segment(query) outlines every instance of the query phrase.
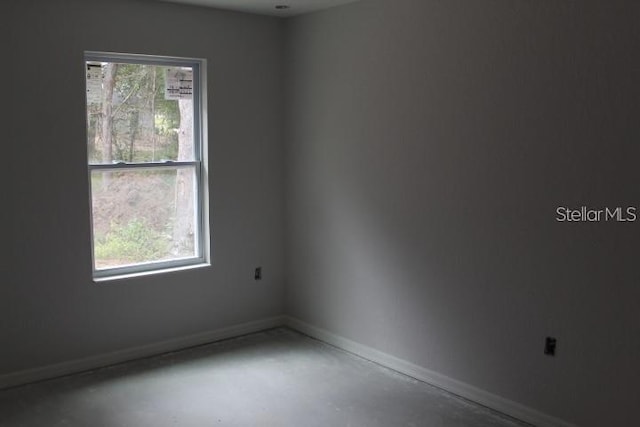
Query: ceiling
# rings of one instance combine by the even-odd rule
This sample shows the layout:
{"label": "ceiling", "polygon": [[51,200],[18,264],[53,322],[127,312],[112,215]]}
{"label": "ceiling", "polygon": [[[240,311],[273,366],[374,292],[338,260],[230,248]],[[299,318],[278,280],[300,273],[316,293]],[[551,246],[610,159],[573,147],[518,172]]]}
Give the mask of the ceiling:
{"label": "ceiling", "polygon": [[[299,15],[353,2],[359,0],[160,0],[175,3],[189,4],[244,12],[275,16],[286,17]],[[287,9],[276,9],[276,5],[285,5],[290,7]]]}

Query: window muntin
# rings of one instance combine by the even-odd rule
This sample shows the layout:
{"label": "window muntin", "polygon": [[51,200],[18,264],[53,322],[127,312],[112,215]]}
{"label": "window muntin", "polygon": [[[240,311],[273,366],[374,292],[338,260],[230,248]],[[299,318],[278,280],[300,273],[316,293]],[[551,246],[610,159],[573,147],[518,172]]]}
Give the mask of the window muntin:
{"label": "window muntin", "polygon": [[202,60],[105,53],[86,53],[85,60],[87,75],[87,146],[91,202],[92,255],[94,277],[98,278],[146,272],[207,263],[207,242],[204,149],[202,125]]}

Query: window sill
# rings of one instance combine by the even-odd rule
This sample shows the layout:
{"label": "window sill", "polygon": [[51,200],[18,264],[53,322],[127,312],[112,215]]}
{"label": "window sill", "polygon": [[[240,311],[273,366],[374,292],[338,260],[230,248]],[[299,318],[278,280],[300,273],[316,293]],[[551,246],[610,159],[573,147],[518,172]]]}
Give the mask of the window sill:
{"label": "window sill", "polygon": [[145,271],[132,273],[118,274],[100,277],[93,277],[93,283],[102,283],[122,280],[153,275],[156,275],[170,273],[196,269],[207,268],[211,267],[211,263],[199,263],[190,265],[175,267],[170,267],[154,270]]}

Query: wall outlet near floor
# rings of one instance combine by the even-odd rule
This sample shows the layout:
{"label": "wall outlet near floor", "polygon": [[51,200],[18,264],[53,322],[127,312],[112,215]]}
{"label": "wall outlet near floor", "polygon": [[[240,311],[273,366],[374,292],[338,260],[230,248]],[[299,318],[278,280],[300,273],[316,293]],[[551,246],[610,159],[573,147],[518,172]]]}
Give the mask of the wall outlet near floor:
{"label": "wall outlet near floor", "polygon": [[546,337],[545,342],[544,354],[550,356],[555,356],[556,351],[557,339],[553,337]]}
{"label": "wall outlet near floor", "polygon": [[254,273],[254,280],[256,280],[257,281],[262,279],[262,267],[256,267]]}

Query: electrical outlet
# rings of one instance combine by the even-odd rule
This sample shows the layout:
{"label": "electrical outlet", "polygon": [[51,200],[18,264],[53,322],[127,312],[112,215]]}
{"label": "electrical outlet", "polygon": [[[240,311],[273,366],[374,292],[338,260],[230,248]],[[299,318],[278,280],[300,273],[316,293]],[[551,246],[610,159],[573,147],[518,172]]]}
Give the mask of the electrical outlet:
{"label": "electrical outlet", "polygon": [[557,339],[553,337],[546,337],[545,343],[544,354],[550,356],[555,356],[557,343]]}
{"label": "electrical outlet", "polygon": [[254,273],[254,280],[256,280],[257,281],[262,279],[262,267],[256,267]]}

